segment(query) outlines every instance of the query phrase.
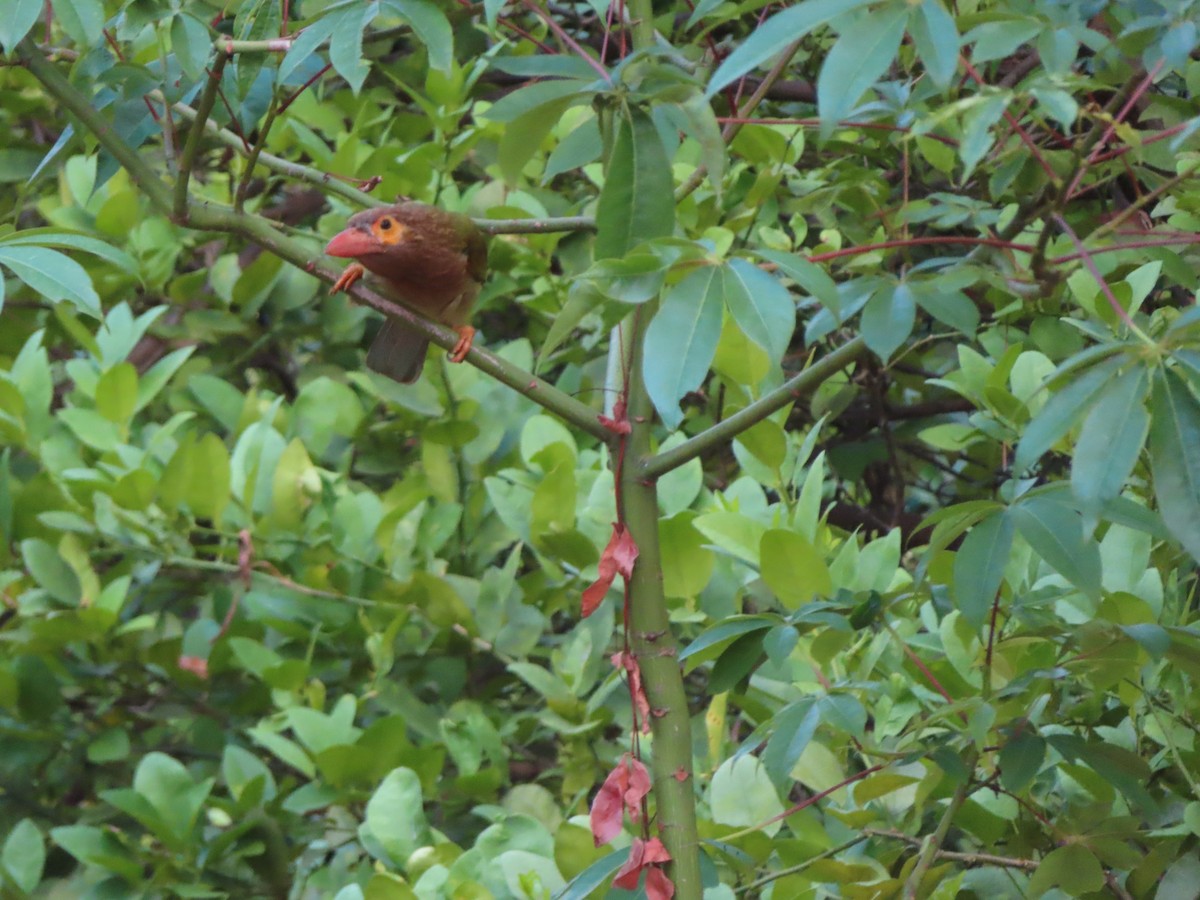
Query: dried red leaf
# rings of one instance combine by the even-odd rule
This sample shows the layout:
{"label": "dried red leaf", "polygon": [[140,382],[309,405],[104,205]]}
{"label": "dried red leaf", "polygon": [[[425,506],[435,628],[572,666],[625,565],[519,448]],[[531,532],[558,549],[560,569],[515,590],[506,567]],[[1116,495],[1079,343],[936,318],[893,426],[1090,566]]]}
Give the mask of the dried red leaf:
{"label": "dried red leaf", "polygon": [[643,853],[643,863],[646,864],[671,862],[672,857],[659,838],[655,837],[646,842]]}
{"label": "dried red leaf", "polygon": [[582,592],[581,614],[584,618],[590,616],[603,600],[618,573],[627,579],[631,577],[633,565],[638,555],[637,546],[622,523],[614,523],[613,532],[598,564],[598,576],[596,581]]}
{"label": "dried red leaf", "polygon": [[626,890],[636,889],[642,869],[647,869],[646,889],[648,897],[670,900],[674,893],[674,885],[655,864],[670,862],[671,856],[659,838],[653,838],[648,841],[635,837],[631,846],[629,856],[614,878],[613,886]]}
{"label": "dried red leaf", "polygon": [[631,698],[634,704],[642,733],[649,733],[650,729],[649,718],[651,710],[648,698],[645,692],[640,666],[633,654],[623,650],[615,654],[611,658],[613,665],[618,668],[623,668],[627,673]]}
{"label": "dried red leaf", "polygon": [[194,656],[180,656],[177,661],[177,664],[181,670],[190,672],[203,679],[208,679],[208,659]]}
{"label": "dried red leaf", "polygon": [[675,888],[673,883],[662,869],[658,867],[650,867],[647,871],[645,885],[645,890],[648,900],[671,900],[675,892]]}
{"label": "dried red leaf", "polygon": [[607,777],[594,799],[590,814],[590,822],[595,845],[600,846],[612,840],[621,830],[624,813],[627,809],[635,822],[640,815],[641,805],[650,788],[650,780],[648,772],[642,763],[626,753]]}
{"label": "dried red leaf", "polygon": [[616,875],[612,886],[626,890],[633,890],[637,887],[643,865],[645,842],[640,838],[634,838],[628,858]]}
{"label": "dried red leaf", "polygon": [[603,415],[597,417],[601,425],[616,434],[621,435],[627,435],[631,433],[631,425],[627,418],[619,419]]}

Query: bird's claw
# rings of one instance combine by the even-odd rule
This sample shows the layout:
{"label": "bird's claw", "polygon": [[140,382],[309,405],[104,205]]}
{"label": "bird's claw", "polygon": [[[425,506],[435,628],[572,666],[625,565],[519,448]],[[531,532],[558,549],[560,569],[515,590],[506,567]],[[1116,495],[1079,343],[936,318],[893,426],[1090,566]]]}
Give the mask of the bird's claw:
{"label": "bird's claw", "polygon": [[342,291],[346,291],[364,275],[365,271],[363,266],[357,263],[353,263],[344,270],[332,286],[331,293],[336,293]]}
{"label": "bird's claw", "polygon": [[476,329],[471,326],[466,325],[458,328],[459,339],[450,352],[448,358],[451,363],[462,363],[471,349]]}

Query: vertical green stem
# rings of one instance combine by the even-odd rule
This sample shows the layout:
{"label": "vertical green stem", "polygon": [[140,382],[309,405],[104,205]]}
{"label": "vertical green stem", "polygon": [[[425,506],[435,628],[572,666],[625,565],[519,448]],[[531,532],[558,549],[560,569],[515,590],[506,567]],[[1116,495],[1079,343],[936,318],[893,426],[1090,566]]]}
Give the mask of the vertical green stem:
{"label": "vertical green stem", "polygon": [[642,376],[642,347],[648,315],[633,316],[628,404],[631,428],[618,489],[626,525],[639,550],[630,585],[629,635],[631,649],[638,663],[651,712],[653,793],[661,839],[673,858],[669,873],[675,885],[677,900],[699,900],[703,892],[700,875],[689,711],[675,642],[671,632],[664,592],[658,533],[658,506],[656,481],[643,479],[641,462],[651,455],[651,433],[654,413]]}

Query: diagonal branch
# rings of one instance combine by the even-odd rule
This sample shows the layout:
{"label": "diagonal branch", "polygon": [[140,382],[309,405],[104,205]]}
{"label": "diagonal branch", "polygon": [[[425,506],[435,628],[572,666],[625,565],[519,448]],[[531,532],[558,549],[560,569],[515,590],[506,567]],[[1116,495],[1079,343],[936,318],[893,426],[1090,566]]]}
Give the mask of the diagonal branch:
{"label": "diagonal branch", "polygon": [[867,350],[865,341],[861,336],[854,338],[740,411],[669,450],[662,451],[642,463],[638,476],[644,479],[656,479],[716,446],[729,440],[788,404],[815,390],[818,386],[861,356]]}
{"label": "diagonal branch", "polygon": [[[21,53],[30,71],[48,92],[79,118],[82,125],[126,168],[134,182],[163,214],[170,215],[173,208],[172,191],[137,153],[124,142],[104,119],[50,62],[26,41],[21,44]],[[319,252],[313,243],[283,234],[269,220],[206,201],[190,209],[186,224],[193,229],[228,233],[240,236],[331,283],[337,276],[337,271],[315,262]],[[486,350],[474,347],[466,358],[468,362],[579,429],[607,444],[613,435],[598,419],[597,411],[541,379]],[[356,285],[351,292],[355,298],[385,315],[398,319],[433,342],[447,349],[454,346],[458,338],[456,333],[361,285]]]}

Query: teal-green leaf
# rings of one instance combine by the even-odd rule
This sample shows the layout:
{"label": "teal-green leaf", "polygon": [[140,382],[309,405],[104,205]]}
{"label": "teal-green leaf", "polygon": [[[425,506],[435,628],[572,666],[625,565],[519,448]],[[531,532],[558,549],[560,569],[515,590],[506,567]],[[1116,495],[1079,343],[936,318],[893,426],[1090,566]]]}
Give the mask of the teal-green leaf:
{"label": "teal-green leaf", "polygon": [[969,624],[977,631],[982,629],[1001,584],[1011,548],[1015,530],[1013,519],[1004,511],[983,519],[970,530],[956,554],[953,568],[954,592],[958,607]]}
{"label": "teal-green leaf", "polygon": [[699,143],[701,154],[701,160],[707,170],[707,175],[716,195],[720,198],[727,156],[727,151],[716,116],[708,99],[702,95],[697,93],[677,105],[684,116],[688,135]]}
{"label": "teal-green leaf", "polygon": [[540,148],[544,139],[554,125],[558,124],[564,112],[575,101],[570,97],[565,97],[541,105],[523,114],[505,128],[498,145],[498,160],[505,182],[511,186],[517,186],[523,168]]}
{"label": "teal-green leaf", "polygon": [[777,265],[781,273],[795,282],[808,294],[816,299],[826,308],[835,311],[840,310],[840,303],[837,285],[824,269],[804,256],[798,254],[766,249],[756,249],[757,255]]}
{"label": "teal-green leaf", "polygon": [[137,275],[138,265],[128,253],[90,235],[65,231],[55,228],[34,228],[21,230],[0,238],[0,246],[10,247],[31,245],[74,249],[99,257],[128,273]]}
{"label": "teal-green leaf", "polygon": [[394,864],[404,865],[413,851],[429,842],[430,832],[423,809],[422,791],[418,775],[412,769],[399,767],[389,773],[368,801],[364,826]]}
{"label": "teal-green leaf", "polygon": [[53,302],[64,300],[72,303],[80,312],[98,318],[102,315],[99,298],[86,271],[76,262],[64,254],[40,246],[13,246],[0,244],[0,264],[8,268],[31,288]]}
{"label": "teal-green leaf", "polygon": [[663,143],[653,122],[645,112],[635,107],[627,107],[624,115],[619,115],[617,134],[604,184],[597,205],[595,251],[596,259],[623,256],[636,245],[652,238],[670,236],[674,229],[675,209],[671,168]]}
{"label": "teal-green leaf", "polygon": [[183,72],[189,79],[198,80],[205,72],[206,63],[213,49],[213,42],[207,27],[192,15],[185,13],[177,13],[172,19],[170,34],[172,48]]}
{"label": "teal-green leaf", "polygon": [[352,5],[338,10],[330,15],[331,38],[329,48],[329,59],[334,68],[350,87],[353,93],[357,94],[369,72],[369,65],[363,60],[362,41],[364,28],[372,11],[356,5]]}
{"label": "teal-green leaf", "polygon": [[1057,885],[1068,896],[1077,897],[1101,890],[1105,883],[1103,867],[1095,855],[1081,843],[1069,843],[1064,846],[1054,850],[1044,857],[1028,883],[1026,896],[1039,897]]}
{"label": "teal-green leaf", "polygon": [[592,117],[585,120],[559,142],[547,159],[543,172],[543,183],[547,183],[559,174],[579,168],[600,158],[603,147],[597,119]]}
{"label": "teal-green leaf", "polygon": [[1045,759],[1046,743],[1032,728],[1031,724],[1025,723],[1001,750],[999,756],[1001,784],[1009,791],[1018,792],[1024,790],[1035,778]]}
{"label": "teal-green leaf", "polygon": [[101,0],[52,0],[52,6],[56,20],[66,33],[75,43],[80,50],[96,43],[103,41],[103,28],[106,18]]}
{"label": "teal-green leaf", "polygon": [[1072,463],[1071,482],[1073,490],[1085,511],[1095,511],[1119,494],[1138,459],[1149,430],[1150,418],[1145,406],[1150,384],[1147,370],[1139,365],[1107,383],[1081,428]]}
{"label": "teal-green leaf", "polygon": [[1122,358],[1113,358],[1100,363],[1050,396],[1043,407],[1028,425],[1018,443],[1013,462],[1013,471],[1017,474],[1023,473],[1046,452],[1082,418],[1101,391],[1109,382],[1121,364]]}
{"label": "teal-green leaf", "polygon": [[[237,37],[242,40],[268,40],[279,36],[282,19],[281,5],[270,0],[247,0],[238,11],[236,17],[238,25]],[[250,53],[236,56],[236,82],[242,99],[248,97],[264,66],[274,67],[276,62],[274,54]]]}
{"label": "teal-green leaf", "polygon": [[991,148],[995,138],[990,130],[1003,116],[1009,100],[1008,93],[996,93],[982,98],[966,112],[963,118],[963,136],[959,145],[959,156],[965,166],[962,178],[966,179]]}
{"label": "teal-green leaf", "polygon": [[1152,396],[1152,415],[1149,444],[1155,495],[1163,520],[1173,535],[1195,559],[1200,560],[1200,406],[1183,381],[1168,369],[1155,374]]}
{"label": "teal-green leaf", "polygon": [[918,305],[937,320],[969,336],[974,336],[980,320],[979,312],[975,303],[961,290],[940,290],[937,279],[912,284],[913,294]]}
{"label": "teal-green leaf", "polygon": [[15,0],[0,17],[0,46],[6,52],[11,52],[35,24],[43,8],[43,0]]}
{"label": "teal-green leaf", "polygon": [[1027,498],[1009,509],[1022,536],[1037,554],[1061,575],[1091,598],[1099,595],[1101,583],[1101,559],[1098,545],[1092,540],[1084,538],[1082,518],[1072,509],[1046,496]]}
{"label": "teal-green leaf", "polygon": [[923,0],[916,15],[912,16],[909,23],[909,29],[918,54],[930,76],[938,88],[944,89],[950,84],[957,69],[960,46],[960,39],[953,16],[945,9],[942,0]]}
{"label": "teal-green leaf", "polygon": [[38,585],[48,592],[54,599],[65,605],[74,606],[80,602],[82,591],[79,579],[75,572],[61,556],[56,549],[44,541],[30,538],[21,542],[21,553],[26,570],[30,573]]}
{"label": "teal-green leaf", "polygon": [[723,88],[756,67],[768,61],[778,53],[816,28],[847,12],[866,5],[871,0],[809,0],[791,7],[773,16],[753,31],[749,37],[729,55],[713,74],[706,91],[710,98]]}
{"label": "teal-green leaf", "polygon": [[295,39],[291,47],[280,62],[276,75],[277,84],[284,84],[292,73],[300,66],[305,63],[316,53],[318,49],[332,34],[338,20],[332,16],[326,16],[306,26]]}
{"label": "teal-green leaf", "polygon": [[915,323],[915,306],[913,292],[906,282],[894,283],[888,282],[871,296],[864,307],[861,319],[861,333],[868,347],[883,360],[889,359],[894,351],[902,345],[910,334]]}
{"label": "teal-green leaf", "polygon": [[453,64],[453,30],[444,12],[436,5],[428,0],[384,0],[384,8],[404,19],[409,24],[417,38],[426,46],[430,67],[443,71],[449,71]]}
{"label": "teal-green leaf", "polygon": [[783,708],[774,717],[775,730],[768,741],[762,756],[763,763],[768,774],[778,782],[786,779],[812,738],[820,722],[820,707],[809,697]]}
{"label": "teal-green leaf", "polygon": [[773,277],[746,260],[735,258],[720,268],[725,302],[735,322],[747,337],[767,352],[773,365],[780,362],[790,342],[795,326],[795,306],[787,289]]}
{"label": "teal-green leaf", "polygon": [[483,117],[491,121],[508,123],[515,121],[527,113],[547,104],[571,97],[586,98],[588,94],[586,83],[577,79],[552,79],[538,82],[520,88],[504,96],[482,113]]}
{"label": "teal-green leaf", "polygon": [[0,866],[24,894],[31,894],[41,880],[45,859],[45,850],[43,838],[35,823],[30,819],[26,818],[17,823],[9,832],[0,855]]}
{"label": "teal-green leaf", "polygon": [[722,323],[722,303],[718,269],[705,267],[694,272],[669,291],[646,331],[643,353],[643,369],[647,390],[665,425],[672,429],[678,427],[683,417],[678,403],[685,394],[699,387],[707,373],[714,357]]}
{"label": "teal-green leaf", "polygon": [[845,118],[863,95],[890,67],[895,57],[908,19],[909,7],[902,3],[861,15],[856,21],[844,28],[838,40],[826,57],[818,77],[817,97],[823,135],[827,136],[839,120]]}

